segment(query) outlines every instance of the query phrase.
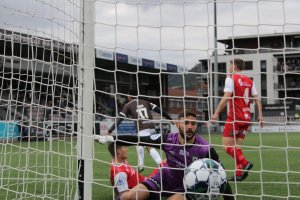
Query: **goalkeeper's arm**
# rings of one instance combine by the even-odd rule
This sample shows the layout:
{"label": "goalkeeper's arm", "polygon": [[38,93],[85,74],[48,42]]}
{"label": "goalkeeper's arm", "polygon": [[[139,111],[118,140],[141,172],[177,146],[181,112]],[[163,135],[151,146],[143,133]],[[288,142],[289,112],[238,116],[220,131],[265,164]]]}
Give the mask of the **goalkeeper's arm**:
{"label": "goalkeeper's arm", "polygon": [[232,191],[230,184],[227,182],[224,193],[223,194],[223,199],[226,200],[234,200],[235,199],[233,194]]}
{"label": "goalkeeper's arm", "polygon": [[[225,192],[224,190],[223,196],[224,200],[234,200],[234,198],[230,184],[227,181],[227,184],[225,188]],[[209,152],[207,156],[207,158],[209,158],[214,160],[221,164],[224,169],[224,167],[221,163],[219,159],[218,153],[216,151],[213,147],[211,147]]]}
{"label": "goalkeeper's arm", "polygon": [[225,169],[222,163],[221,163],[221,159],[220,161],[219,156],[215,149],[212,147],[211,147],[209,152],[207,156],[207,158],[208,158],[212,159],[221,164],[222,167]]}

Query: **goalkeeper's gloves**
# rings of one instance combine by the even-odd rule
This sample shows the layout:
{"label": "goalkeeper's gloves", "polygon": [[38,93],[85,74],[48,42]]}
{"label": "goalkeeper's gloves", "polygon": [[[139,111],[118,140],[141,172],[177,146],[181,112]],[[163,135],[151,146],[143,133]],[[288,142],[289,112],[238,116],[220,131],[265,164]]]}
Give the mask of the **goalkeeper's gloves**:
{"label": "goalkeeper's gloves", "polygon": [[100,135],[94,135],[94,140],[95,140],[102,144],[109,143],[115,142],[114,141],[114,140],[113,136],[107,135],[104,136]]}

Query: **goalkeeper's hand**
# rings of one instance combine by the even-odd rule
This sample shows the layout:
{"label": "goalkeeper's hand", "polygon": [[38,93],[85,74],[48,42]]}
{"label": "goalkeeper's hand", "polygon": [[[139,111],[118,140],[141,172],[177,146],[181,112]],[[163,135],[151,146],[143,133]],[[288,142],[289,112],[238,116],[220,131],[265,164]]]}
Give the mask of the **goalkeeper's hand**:
{"label": "goalkeeper's hand", "polygon": [[102,144],[109,143],[115,142],[114,141],[114,140],[113,136],[107,135],[104,136],[100,135],[94,135],[94,140],[95,140]]}

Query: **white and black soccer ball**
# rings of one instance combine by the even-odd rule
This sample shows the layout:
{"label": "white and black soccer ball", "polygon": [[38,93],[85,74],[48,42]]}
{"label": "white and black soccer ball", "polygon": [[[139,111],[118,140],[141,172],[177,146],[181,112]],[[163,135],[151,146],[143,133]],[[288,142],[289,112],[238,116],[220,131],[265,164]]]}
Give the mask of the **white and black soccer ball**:
{"label": "white and black soccer ball", "polygon": [[217,162],[211,159],[206,158],[202,159],[199,159],[193,162],[185,169],[183,182],[185,189],[187,193],[187,198],[193,200],[198,200],[215,199],[219,197],[225,190],[227,183],[226,173],[223,167]]}

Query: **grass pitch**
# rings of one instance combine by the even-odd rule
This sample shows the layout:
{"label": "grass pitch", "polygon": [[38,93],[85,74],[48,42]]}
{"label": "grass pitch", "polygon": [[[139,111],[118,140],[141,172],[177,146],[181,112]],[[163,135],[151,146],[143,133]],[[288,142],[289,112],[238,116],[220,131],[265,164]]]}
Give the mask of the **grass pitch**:
{"label": "grass pitch", "polygon": [[[76,173],[77,163],[76,140],[69,141],[35,142],[28,142],[0,143],[0,150],[1,155],[0,162],[0,199],[73,199],[76,193],[77,181],[77,174]],[[300,133],[249,133],[242,148],[245,156],[248,160],[254,163],[254,166],[246,180],[238,183],[230,182],[238,200],[279,200],[283,199],[296,200],[300,200]],[[102,145],[95,142],[94,149],[92,195],[94,200],[99,199],[108,200],[113,199],[113,191],[109,181],[109,166],[110,156],[107,150],[107,145]],[[232,177],[234,168],[234,160],[221,149],[221,135],[216,134],[212,135],[202,135],[214,145],[227,171],[227,176]],[[149,167],[142,174],[149,175],[155,166],[154,162],[149,155],[145,152],[145,165]],[[137,166],[137,159],[135,147],[129,147],[128,162],[133,166]]]}

